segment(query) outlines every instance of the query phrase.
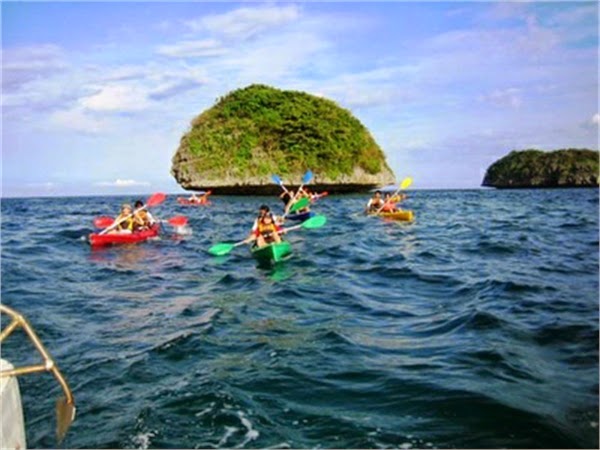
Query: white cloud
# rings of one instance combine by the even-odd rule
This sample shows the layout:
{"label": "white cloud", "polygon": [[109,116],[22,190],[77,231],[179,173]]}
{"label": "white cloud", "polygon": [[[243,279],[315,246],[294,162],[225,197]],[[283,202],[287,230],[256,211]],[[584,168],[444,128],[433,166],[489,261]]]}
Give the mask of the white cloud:
{"label": "white cloud", "polygon": [[10,48],[2,51],[2,85],[4,90],[17,90],[25,84],[34,80],[43,79],[63,70],[67,67],[63,51],[59,46],[47,44],[45,45],[31,46]]}
{"label": "white cloud", "polygon": [[156,50],[157,53],[161,55],[175,58],[194,57],[205,57],[220,56],[227,53],[227,49],[223,48],[220,42],[215,39],[203,39],[205,40],[187,41],[183,41],[170,45],[165,45],[159,46]]}
{"label": "white cloud", "polygon": [[592,117],[587,120],[582,124],[581,123],[581,127],[589,131],[592,131],[597,133],[599,131],[600,123],[600,115],[599,113],[595,113]]}
{"label": "white cloud", "polygon": [[124,112],[144,110],[148,107],[148,100],[145,92],[138,87],[126,85],[110,85],[102,87],[98,93],[80,99],[80,104],[85,108],[92,111],[120,111]]}
{"label": "white cloud", "polygon": [[479,101],[487,102],[499,107],[504,107],[519,108],[522,104],[522,99],[520,95],[520,90],[516,88],[509,88],[502,90],[495,90],[489,94],[483,95],[479,97]]}
{"label": "white cloud", "polygon": [[281,6],[283,7],[275,6],[252,8],[244,7],[222,14],[205,16],[199,19],[185,22],[194,31],[206,31],[229,38],[236,39],[247,39],[263,32],[271,28],[275,28],[298,19],[300,15],[298,7],[294,5]]}
{"label": "white cloud", "polygon": [[106,181],[95,183],[96,186],[109,187],[116,187],[121,188],[141,186],[150,186],[149,182],[142,181],[138,181],[131,179],[117,179],[114,181]]}
{"label": "white cloud", "polygon": [[52,190],[56,188],[57,184],[53,182],[43,182],[39,183],[29,183],[25,186],[38,189],[48,190]]}
{"label": "white cloud", "polygon": [[53,112],[49,117],[49,125],[83,133],[96,134],[101,133],[107,130],[108,124],[105,120],[99,119],[91,115],[78,106],[70,109]]}

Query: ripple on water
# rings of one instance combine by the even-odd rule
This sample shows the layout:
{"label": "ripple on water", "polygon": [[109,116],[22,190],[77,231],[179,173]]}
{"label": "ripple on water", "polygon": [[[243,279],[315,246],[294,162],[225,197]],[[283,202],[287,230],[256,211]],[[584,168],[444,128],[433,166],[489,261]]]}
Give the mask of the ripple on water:
{"label": "ripple on water", "polygon": [[[328,217],[328,223],[320,230],[300,230],[289,235],[295,254],[285,263],[259,268],[246,249],[238,248],[225,257],[214,258],[206,252],[215,243],[242,239],[248,232],[257,207],[263,202],[280,209],[277,198],[215,197],[212,208],[182,210],[171,197],[152,212],[162,218],[186,214],[193,234],[178,237],[167,227],[160,241],[93,251],[84,240],[94,217],[113,213],[128,197],[87,197],[64,199],[2,199],[2,302],[21,310],[35,326],[74,389],[79,414],[64,444],[68,448],[236,448],[598,448],[598,190],[493,191],[411,191],[406,206],[417,212],[417,221],[407,226],[354,215],[365,207],[363,196],[329,196],[313,206]],[[54,398],[61,392],[50,377],[29,377],[22,384],[30,447],[54,447]],[[2,348],[8,356],[25,354],[27,347],[12,336]]]}

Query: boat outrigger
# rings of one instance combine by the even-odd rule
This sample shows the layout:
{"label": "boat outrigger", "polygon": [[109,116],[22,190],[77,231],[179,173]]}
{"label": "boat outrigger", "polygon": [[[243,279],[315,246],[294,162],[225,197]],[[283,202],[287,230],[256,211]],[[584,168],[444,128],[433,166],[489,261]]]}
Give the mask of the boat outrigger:
{"label": "boat outrigger", "polygon": [[0,345],[16,328],[21,327],[27,335],[36,349],[44,359],[42,364],[19,367],[14,367],[8,360],[0,359],[0,385],[1,435],[0,448],[26,449],[25,429],[22,406],[17,377],[23,375],[41,372],[51,372],[57,380],[62,388],[64,396],[57,399],[56,406],[57,424],[56,435],[58,444],[62,441],[75,417],[76,408],[73,395],[67,382],[54,361],[27,320],[16,311],[4,305],[0,305],[0,313],[8,315],[13,320],[0,332]]}

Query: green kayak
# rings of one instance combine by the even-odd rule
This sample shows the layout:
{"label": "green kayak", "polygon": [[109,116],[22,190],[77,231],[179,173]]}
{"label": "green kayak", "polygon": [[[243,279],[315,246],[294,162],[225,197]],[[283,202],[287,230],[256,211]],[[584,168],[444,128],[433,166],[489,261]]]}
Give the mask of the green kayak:
{"label": "green kayak", "polygon": [[280,243],[272,243],[260,248],[256,247],[251,247],[252,254],[256,260],[263,263],[270,262],[278,262],[291,253],[291,243],[284,241]]}

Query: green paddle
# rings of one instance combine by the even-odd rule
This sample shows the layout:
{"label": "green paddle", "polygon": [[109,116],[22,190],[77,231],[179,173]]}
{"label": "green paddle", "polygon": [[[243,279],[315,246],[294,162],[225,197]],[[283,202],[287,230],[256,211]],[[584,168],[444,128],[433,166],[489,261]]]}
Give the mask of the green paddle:
{"label": "green paddle", "polygon": [[310,205],[310,199],[306,197],[303,197],[291,206],[289,211],[284,215],[284,217],[289,214],[293,213]]}
{"label": "green paddle", "polygon": [[322,215],[317,215],[305,221],[301,224],[287,228],[282,229],[282,233],[286,233],[293,230],[301,228],[310,229],[315,229],[324,226],[327,221],[326,216]]}
{"label": "green paddle", "polygon": [[[282,229],[282,234],[294,230],[301,228],[309,229],[313,229],[322,227],[326,223],[327,219],[324,215],[317,215],[307,220],[301,224],[288,228]],[[223,256],[229,253],[236,247],[246,243],[246,240],[245,240],[234,243],[220,243],[213,246],[207,251],[214,256]]]}

